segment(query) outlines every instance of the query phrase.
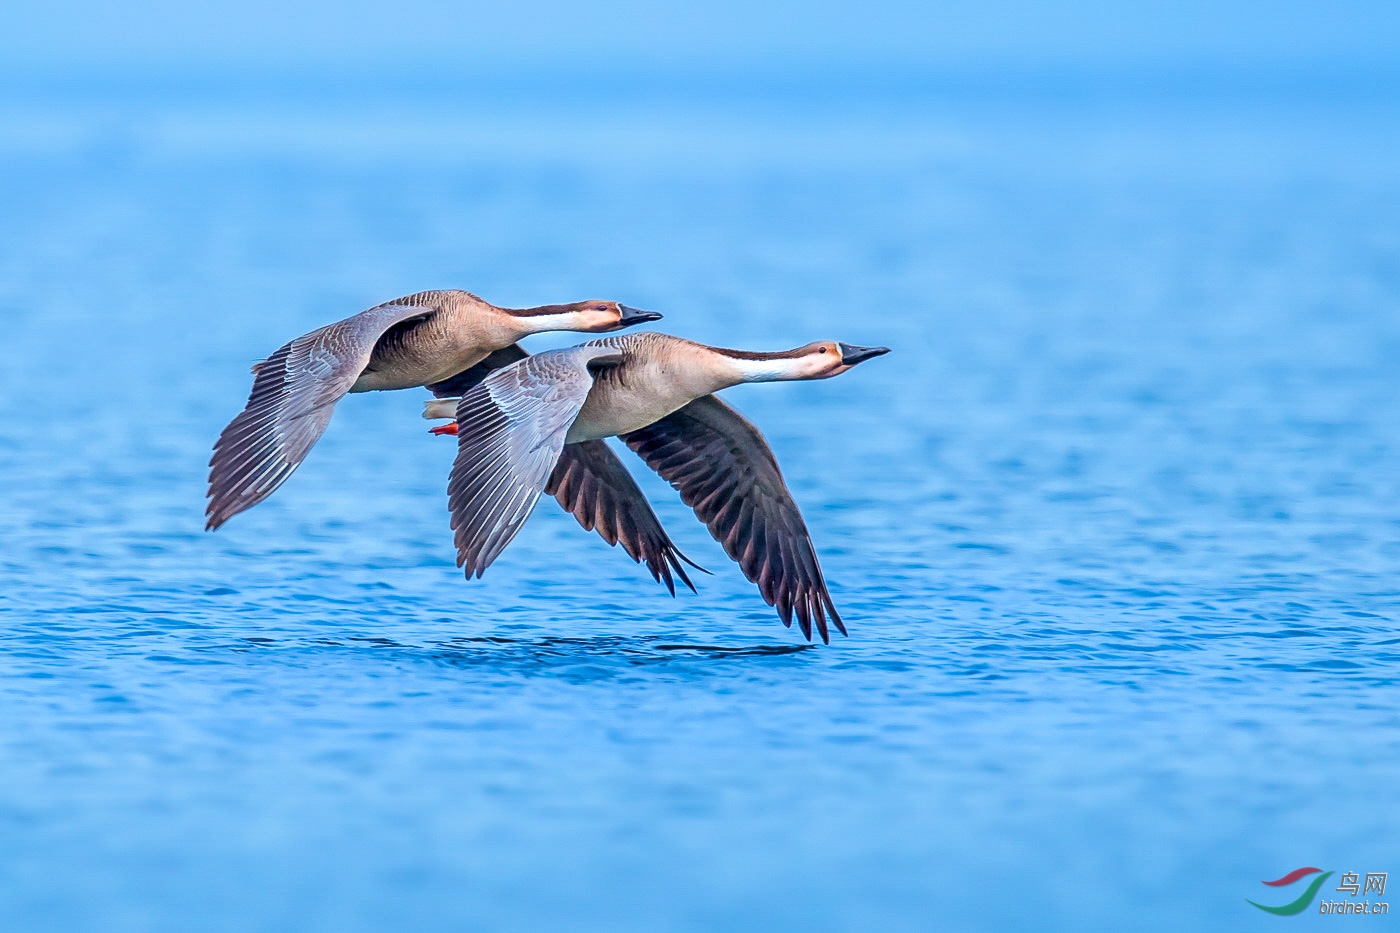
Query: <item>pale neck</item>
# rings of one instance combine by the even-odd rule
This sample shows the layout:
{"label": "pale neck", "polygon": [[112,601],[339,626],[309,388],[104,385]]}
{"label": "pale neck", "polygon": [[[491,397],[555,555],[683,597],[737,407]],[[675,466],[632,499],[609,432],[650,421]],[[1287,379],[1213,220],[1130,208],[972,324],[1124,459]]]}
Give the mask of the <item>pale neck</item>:
{"label": "pale neck", "polygon": [[520,336],[547,332],[577,330],[577,317],[576,312],[564,312],[524,315],[509,314],[512,325]]}
{"label": "pale neck", "polygon": [[800,378],[796,369],[801,360],[794,358],[784,358],[761,360],[741,359],[719,355],[719,358],[731,385],[791,380]]}

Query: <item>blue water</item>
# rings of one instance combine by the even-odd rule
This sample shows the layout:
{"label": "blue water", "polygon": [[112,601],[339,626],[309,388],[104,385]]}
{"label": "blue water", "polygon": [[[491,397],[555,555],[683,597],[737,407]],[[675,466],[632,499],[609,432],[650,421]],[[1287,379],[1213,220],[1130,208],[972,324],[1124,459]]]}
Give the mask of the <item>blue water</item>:
{"label": "blue water", "polygon": [[[1243,903],[1287,899],[1258,883],[1294,868],[1398,872],[1400,747],[1400,106],[1386,100],[1217,98],[1198,88],[1178,98],[941,100],[932,92],[878,105],[709,101],[478,104],[15,95],[0,102],[0,307],[5,335],[0,400],[0,930],[1264,930],[1283,922]],[[247,397],[248,365],[290,337],[395,295],[460,286],[507,305],[603,297],[665,312],[664,330],[725,346],[780,349],[826,337],[895,350],[832,382],[741,387],[727,397],[766,430],[806,516],[851,635],[814,648],[781,624],[670,490],[631,461],[674,539],[715,574],[677,600],[547,501],[484,581],[465,582],[454,567],[443,492],[454,445],[427,433],[418,391],[349,398],[302,470],[271,499],[211,536],[200,530],[205,464],[212,439]]]}

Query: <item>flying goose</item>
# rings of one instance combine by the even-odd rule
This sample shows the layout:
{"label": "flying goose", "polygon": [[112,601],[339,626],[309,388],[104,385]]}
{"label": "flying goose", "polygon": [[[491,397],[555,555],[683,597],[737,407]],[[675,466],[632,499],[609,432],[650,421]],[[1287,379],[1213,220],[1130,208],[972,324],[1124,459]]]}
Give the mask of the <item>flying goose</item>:
{"label": "flying goose", "polygon": [[[588,531],[596,531],[610,546],[620,545],[634,561],[645,565],[655,580],[664,584],[673,597],[676,592],[674,578],[678,578],[693,592],[697,592],[682,563],[709,574],[674,545],[639,487],[613,449],[602,439],[565,445],[545,490]],[[442,401],[429,402],[425,417],[435,417],[428,412],[436,408],[442,412],[436,417],[453,418],[459,398],[496,371],[530,356],[517,343],[488,355],[483,361],[450,379],[427,387]],[[431,429],[434,434],[457,434],[456,422]]]}
{"label": "flying goose", "polygon": [[789,627],[795,613],[804,636],[810,641],[813,621],[824,643],[829,641],[827,617],[843,635],[847,631],[830,597],[805,522],[784,481],[774,455],[757,428],[712,393],[741,383],[831,378],[889,349],[825,341],[778,353],[758,353],[716,348],[656,332],[609,338],[523,358],[486,375],[458,400],[443,399],[427,404],[425,418],[455,417],[455,424],[437,432],[457,434],[459,447],[447,489],[459,562],[468,577],[480,577],[517,534],[543,491],[561,485],[557,470],[566,451],[617,435],[678,492]]}
{"label": "flying goose", "polygon": [[206,530],[216,529],[234,515],[256,505],[278,488],[297,468],[328,425],[337,402],[347,393],[406,388],[442,382],[481,362],[487,355],[532,333],[567,330],[601,333],[660,318],[660,313],[641,311],[607,300],[519,309],[500,308],[462,290],[424,291],[388,302],[294,339],[252,367],[255,377],[247,405],[220,433],[210,464]]}

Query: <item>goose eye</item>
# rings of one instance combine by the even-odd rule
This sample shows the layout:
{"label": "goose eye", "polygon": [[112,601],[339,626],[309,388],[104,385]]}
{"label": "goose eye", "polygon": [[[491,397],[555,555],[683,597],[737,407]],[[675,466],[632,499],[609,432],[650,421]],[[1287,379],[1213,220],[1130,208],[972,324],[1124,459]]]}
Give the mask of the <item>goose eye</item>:
{"label": "goose eye", "polygon": [[821,347],[820,349],[819,347],[819,352],[824,354],[828,352],[828,349],[825,347]]}

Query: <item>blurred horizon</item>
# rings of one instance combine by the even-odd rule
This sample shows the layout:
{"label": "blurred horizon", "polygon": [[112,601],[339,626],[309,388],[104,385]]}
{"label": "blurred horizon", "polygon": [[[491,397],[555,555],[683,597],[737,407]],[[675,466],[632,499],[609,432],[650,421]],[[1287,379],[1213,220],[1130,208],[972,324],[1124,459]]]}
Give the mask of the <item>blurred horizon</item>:
{"label": "blurred horizon", "polygon": [[0,45],[0,87],[128,76],[173,80],[203,74],[249,86],[310,74],[359,86],[388,74],[430,85],[433,75],[450,83],[473,80],[510,84],[644,89],[646,76],[724,86],[761,76],[842,88],[864,80],[882,84],[971,75],[978,85],[1033,83],[1053,74],[1177,76],[1344,75],[1355,81],[1397,71],[1396,37],[1400,35],[1400,5],[1375,2],[1184,2],[1128,6],[1096,0],[1051,4],[1004,0],[969,7],[904,0],[752,4],[728,0],[703,6],[612,0],[595,4],[476,2],[468,11],[437,0],[388,5],[367,2],[219,3],[194,6],[162,0],[120,4],[79,0],[9,9]]}
{"label": "blurred horizon", "polygon": [[1107,63],[1016,65],[980,63],[869,66],[792,63],[716,69],[680,64],[651,67],[637,64],[594,75],[574,75],[564,68],[523,65],[493,68],[418,67],[389,64],[370,69],[328,65],[278,63],[253,69],[234,63],[69,64],[61,67],[17,68],[12,63],[0,64],[0,100],[61,99],[78,94],[85,98],[208,102],[290,100],[398,100],[408,96],[429,104],[468,101],[488,95],[495,100],[550,98],[558,102],[639,101],[697,98],[718,101],[769,100],[783,104],[811,100],[833,103],[870,101],[1039,99],[1058,102],[1103,102],[1165,99],[1240,102],[1267,100],[1276,102],[1393,101],[1400,95],[1400,63]]}
{"label": "blurred horizon", "polygon": [[[1400,66],[1391,39],[1400,33],[1400,6],[1371,3],[1178,3],[1128,9],[1092,0],[1052,5],[1006,0],[968,10],[953,5],[884,0],[855,4],[644,4],[619,0],[587,5],[476,3],[468,12],[429,0],[388,8],[368,3],[218,4],[189,8],[163,0],[131,4],[63,3],[11,11],[0,44],[0,150],[10,153],[172,152],[196,138],[203,151],[315,151],[342,159],[394,149],[396,156],[464,157],[484,146],[537,155],[555,148],[570,160],[626,159],[619,147],[585,145],[582,140],[616,140],[637,150],[717,157],[740,136],[745,156],[767,161],[862,156],[862,146],[886,146],[888,156],[930,151],[929,136],[987,147],[1034,145],[1023,123],[1015,136],[992,142],[983,130],[999,112],[1046,124],[1068,117],[1118,127],[1205,114],[1226,125],[1269,121],[1306,146],[1379,165],[1391,134],[1376,113],[1400,102]],[[1300,118],[1318,123],[1314,137],[1294,135],[1286,126]],[[1182,138],[1181,132],[1153,130],[1161,141]]]}

